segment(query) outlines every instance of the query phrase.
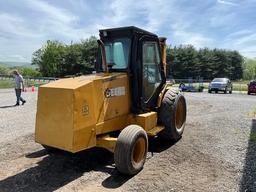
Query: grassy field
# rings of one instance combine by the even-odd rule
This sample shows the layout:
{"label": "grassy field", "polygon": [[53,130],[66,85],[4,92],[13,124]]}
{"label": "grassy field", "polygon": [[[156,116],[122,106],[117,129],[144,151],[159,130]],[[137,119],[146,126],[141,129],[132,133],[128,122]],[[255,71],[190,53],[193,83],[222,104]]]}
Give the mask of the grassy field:
{"label": "grassy field", "polygon": [[[0,89],[11,88],[15,88],[15,84],[14,80],[6,79],[8,80],[0,80]],[[49,82],[47,81],[39,81],[29,80],[25,80],[25,87],[29,87],[33,86],[33,85],[37,87],[43,84],[45,84]]]}
{"label": "grassy field", "polygon": [[15,82],[10,80],[0,80],[0,89],[9,88],[15,88]]}
{"label": "grassy field", "polygon": [[[242,82],[235,82],[231,83],[233,84],[233,90],[235,91],[239,91],[243,92],[246,91],[247,93],[248,88],[247,83],[249,82],[244,81]],[[209,83],[203,83],[204,89],[205,90],[209,89],[208,88]],[[192,86],[195,86],[193,87],[197,88],[199,87],[199,83],[193,83]],[[180,84],[175,84],[174,87],[178,87],[179,85]],[[185,84],[188,85],[188,83]]]}

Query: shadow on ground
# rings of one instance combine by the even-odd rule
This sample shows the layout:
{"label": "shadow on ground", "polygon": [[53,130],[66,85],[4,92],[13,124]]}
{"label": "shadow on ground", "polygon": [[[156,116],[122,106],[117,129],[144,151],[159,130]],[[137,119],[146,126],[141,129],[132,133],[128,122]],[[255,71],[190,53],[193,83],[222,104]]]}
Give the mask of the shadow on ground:
{"label": "shadow on ground", "polygon": [[109,152],[103,149],[94,148],[75,154],[59,151],[55,153],[48,154],[46,150],[42,150],[26,155],[27,158],[32,158],[43,157],[43,159],[38,162],[37,166],[29,168],[17,174],[0,181],[0,192],[19,191],[23,192],[36,191],[54,191],[76,179],[82,176],[86,172],[94,170],[98,170],[103,172],[107,172],[110,174],[116,170],[114,168],[110,169],[105,166],[113,164],[113,155]]}
{"label": "shadow on ground", "polygon": [[0,108],[5,108],[18,107],[15,105],[8,105],[4,106],[0,106]]}
{"label": "shadow on ground", "polygon": [[[102,186],[103,186],[106,188],[112,189],[117,188],[121,186],[126,182],[134,176],[129,176],[121,174],[117,171],[113,171],[111,175],[102,182]],[[159,153],[169,148],[177,142],[164,141],[159,138],[149,138],[149,146],[148,153],[152,155],[150,155],[151,157],[155,154],[153,153]]]}
{"label": "shadow on ground", "polygon": [[[53,191],[58,189],[75,180],[83,175],[87,172],[94,171],[92,170],[107,173],[111,175],[102,182],[102,186],[110,189],[117,188],[121,186],[134,176],[121,175],[114,166],[113,154],[103,149],[99,148],[93,148],[85,151],[74,154],[69,153],[61,151],[57,151],[53,153],[48,153],[45,149],[34,152],[25,156],[28,158],[37,158],[41,157],[43,159],[37,163],[37,166],[29,168],[17,174],[0,181],[0,192],[19,191],[23,192],[36,191]],[[160,141],[157,137],[156,139],[150,139],[149,153],[153,154],[155,153],[159,153],[171,147],[174,143]]]}
{"label": "shadow on ground", "polygon": [[249,140],[248,145],[245,162],[241,184],[240,191],[242,192],[246,191],[249,192],[256,191],[256,119],[252,119],[251,131]]}

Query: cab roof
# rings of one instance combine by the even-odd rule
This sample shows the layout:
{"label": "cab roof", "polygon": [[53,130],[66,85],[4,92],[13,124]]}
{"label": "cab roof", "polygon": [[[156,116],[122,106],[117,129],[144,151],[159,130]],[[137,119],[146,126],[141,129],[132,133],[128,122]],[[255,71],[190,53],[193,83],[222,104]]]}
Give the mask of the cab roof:
{"label": "cab roof", "polygon": [[124,36],[131,36],[135,34],[146,35],[153,36],[157,37],[157,35],[153,33],[147,31],[134,26],[127,26],[129,27],[112,28],[107,29],[103,29],[99,30],[99,34],[101,38],[110,38]]}

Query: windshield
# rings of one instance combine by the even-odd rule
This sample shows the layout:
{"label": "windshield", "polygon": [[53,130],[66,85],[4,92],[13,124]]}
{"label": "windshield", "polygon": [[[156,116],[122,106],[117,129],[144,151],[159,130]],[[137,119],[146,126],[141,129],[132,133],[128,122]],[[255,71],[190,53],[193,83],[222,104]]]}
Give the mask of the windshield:
{"label": "windshield", "polygon": [[254,80],[250,82],[250,85],[252,85],[256,84],[256,80],[255,82]]}
{"label": "windshield", "polygon": [[227,79],[223,78],[215,78],[215,80],[214,78],[212,82],[227,82]]}
{"label": "windshield", "polygon": [[119,38],[121,39],[112,40],[114,41],[105,42],[106,60],[108,65],[112,65],[112,69],[126,69],[128,65],[128,61],[130,50],[130,46],[131,42],[129,38]]}

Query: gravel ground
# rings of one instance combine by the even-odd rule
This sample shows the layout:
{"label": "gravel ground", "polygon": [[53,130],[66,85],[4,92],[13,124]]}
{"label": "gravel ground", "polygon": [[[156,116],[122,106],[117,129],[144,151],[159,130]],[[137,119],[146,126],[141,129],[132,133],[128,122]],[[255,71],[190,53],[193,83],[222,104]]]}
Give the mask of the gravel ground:
{"label": "gravel ground", "polygon": [[14,90],[0,90],[0,191],[101,191],[217,191],[256,191],[256,120],[249,114],[256,109],[256,96],[252,96],[237,94],[231,94],[185,93],[188,107],[187,124],[182,139],[175,143],[165,143],[157,139],[150,139],[150,148],[144,168],[140,173],[132,177],[128,177],[118,173],[114,166],[112,154],[102,149],[91,149],[74,155],[64,152],[49,154],[38,144],[34,143],[34,130],[37,94],[32,92],[24,93],[24,98],[28,101],[24,106],[12,107],[15,102]]}

